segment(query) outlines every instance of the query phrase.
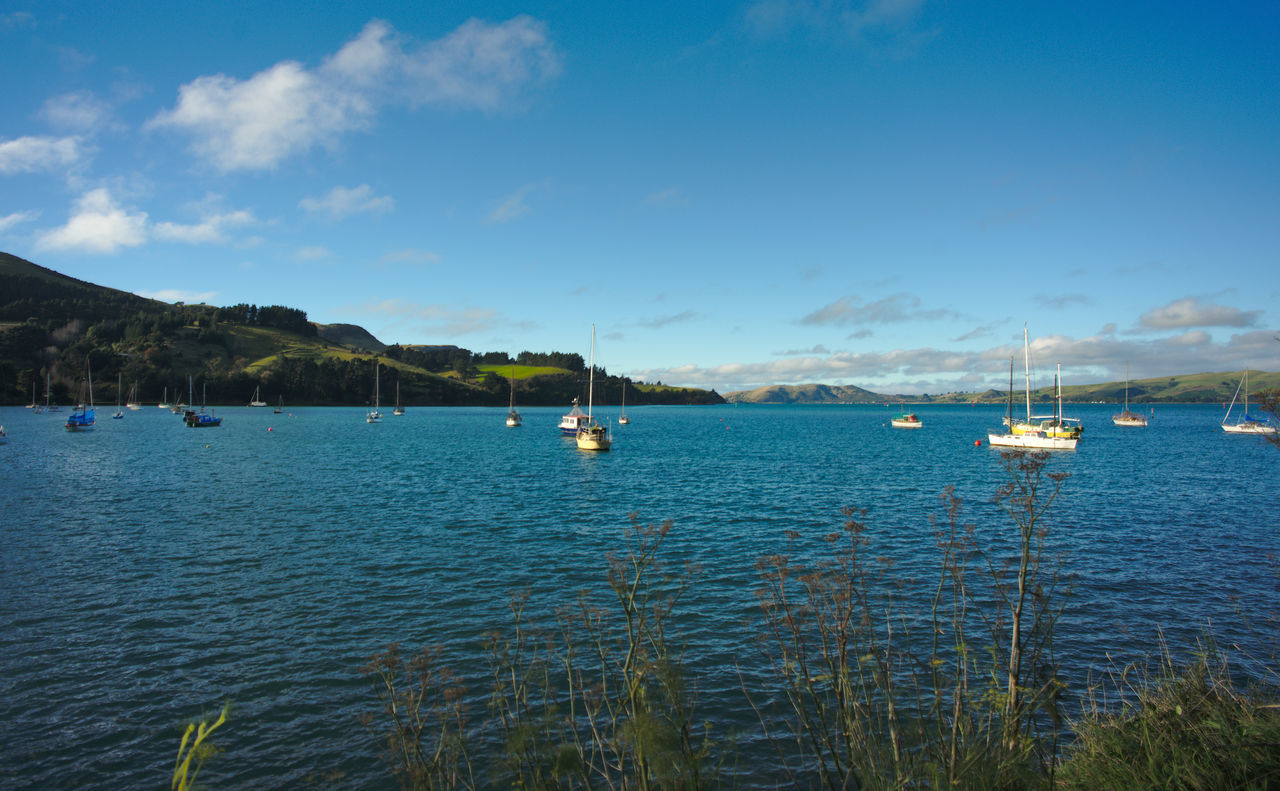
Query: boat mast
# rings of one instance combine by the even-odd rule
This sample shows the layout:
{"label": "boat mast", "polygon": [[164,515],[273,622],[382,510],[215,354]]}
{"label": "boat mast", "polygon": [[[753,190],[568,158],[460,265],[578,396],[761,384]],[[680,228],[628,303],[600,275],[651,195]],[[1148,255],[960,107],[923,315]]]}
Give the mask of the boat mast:
{"label": "boat mast", "polygon": [[1060,364],[1059,362],[1055,375],[1056,405],[1056,409],[1054,418],[1055,422],[1055,426],[1061,425],[1062,405],[1062,400],[1060,378]]}
{"label": "boat mast", "polygon": [[1010,361],[1010,370],[1007,413],[1007,424],[1012,432],[1013,385],[1013,377],[1014,355],[1011,354]]}
{"label": "boat mast", "polygon": [[1024,362],[1026,393],[1026,406],[1027,422],[1029,423],[1031,419],[1030,384],[1029,377],[1029,353],[1028,330],[1024,323]]}
{"label": "boat mast", "polygon": [[588,423],[590,424],[592,417],[593,391],[594,373],[594,355],[595,333],[595,325],[592,323],[592,331],[590,351],[589,395],[588,408]]}

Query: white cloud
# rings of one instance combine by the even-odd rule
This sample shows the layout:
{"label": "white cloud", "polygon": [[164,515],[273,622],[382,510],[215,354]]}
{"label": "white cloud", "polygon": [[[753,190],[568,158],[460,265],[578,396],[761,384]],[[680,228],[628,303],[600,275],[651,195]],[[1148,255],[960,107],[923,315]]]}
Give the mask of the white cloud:
{"label": "white cloud", "polygon": [[8,174],[24,172],[40,172],[70,167],[78,163],[83,155],[80,139],[76,137],[37,137],[28,136],[0,142],[0,173]]}
{"label": "white cloud", "polygon": [[186,225],[169,222],[156,223],[153,230],[154,236],[159,239],[195,244],[222,243],[227,241],[225,231],[232,228],[250,225],[256,222],[251,212],[243,210],[233,212],[209,215],[198,224]]}
{"label": "white cloud", "polygon": [[135,247],[146,242],[147,213],[138,211],[131,212],[117,205],[106,188],[99,188],[86,193],[77,202],[74,213],[65,226],[42,233],[36,243],[37,249],[55,251],[80,251],[94,253],[113,253],[123,247]]}
{"label": "white cloud", "polygon": [[1255,326],[1263,311],[1242,311],[1236,308],[1201,302],[1198,298],[1183,298],[1143,314],[1139,320],[1142,327],[1156,330],[1214,326],[1231,327],[1244,327]]}
{"label": "white cloud", "polygon": [[446,37],[414,51],[406,51],[404,42],[386,22],[371,21],[359,35],[314,69],[293,61],[283,61],[243,81],[223,74],[201,76],[180,87],[177,105],[147,121],[146,129],[175,129],[190,134],[194,151],[222,171],[272,169],[284,158],[322,146],[334,146],[343,134],[370,128],[382,103],[393,101],[415,105],[442,103],[471,108],[497,109],[512,101],[524,87],[556,75],[559,61],[542,24],[526,16],[495,25],[472,19]]}
{"label": "white cloud", "polygon": [[9,229],[26,222],[31,222],[37,219],[41,214],[37,211],[23,211],[4,216],[0,216],[0,234],[9,230]]}
{"label": "white cloud", "polygon": [[39,116],[56,128],[72,130],[78,132],[90,132],[101,127],[110,118],[110,107],[90,91],[77,91],[49,98],[44,104]]}
{"label": "white cloud", "polygon": [[219,292],[194,292],[177,289],[162,289],[158,290],[139,290],[134,293],[147,298],[168,302],[182,302],[194,304],[203,303],[211,303]]}
{"label": "white cloud", "polygon": [[766,0],[765,0],[759,0],[746,8],[745,18],[748,28],[758,35],[770,37],[786,35],[797,29],[812,31],[821,34],[833,33],[859,45],[889,46],[891,50],[900,54],[908,54],[935,36],[937,31],[919,32],[914,31],[924,0]]}
{"label": "white cloud", "polygon": [[388,212],[394,209],[394,199],[388,196],[374,196],[370,185],[364,184],[351,189],[336,185],[324,198],[304,198],[299,204],[301,208],[311,213],[324,212],[335,218],[341,218],[355,213],[376,212]]}

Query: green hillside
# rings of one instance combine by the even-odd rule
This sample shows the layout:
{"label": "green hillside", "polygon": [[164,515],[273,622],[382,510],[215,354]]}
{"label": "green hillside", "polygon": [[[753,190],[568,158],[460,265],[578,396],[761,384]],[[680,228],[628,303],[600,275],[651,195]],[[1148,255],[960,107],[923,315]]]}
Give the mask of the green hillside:
{"label": "green hillside", "polygon": [[[70,403],[86,370],[92,369],[96,395],[104,401],[114,400],[117,376],[130,388],[135,382],[142,401],[159,401],[166,389],[173,398],[194,381],[212,404],[244,404],[256,389],[268,403],[336,405],[366,403],[372,396],[375,359],[381,363],[384,393],[398,385],[404,405],[505,405],[510,397],[509,377],[514,369],[520,405],[563,405],[586,396],[586,370],[581,355],[562,352],[476,353],[453,346],[387,346],[361,327],[347,324],[319,325],[309,321],[302,310],[281,306],[234,305],[222,306],[170,304],[74,279],[4,252],[0,255],[0,404],[17,404],[44,398],[46,375],[50,381],[50,400],[60,404]],[[713,392],[646,385],[611,376],[597,368],[597,400],[620,398],[625,385],[628,404],[719,403],[723,400]]]}

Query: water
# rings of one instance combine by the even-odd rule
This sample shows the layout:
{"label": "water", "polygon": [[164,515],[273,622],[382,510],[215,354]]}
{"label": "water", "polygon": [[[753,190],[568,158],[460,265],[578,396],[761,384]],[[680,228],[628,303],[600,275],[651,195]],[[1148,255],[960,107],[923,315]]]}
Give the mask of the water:
{"label": "water", "polygon": [[[103,408],[94,433],[67,434],[58,416],[5,407],[0,415],[11,436],[0,457],[0,785],[8,789],[162,787],[172,770],[180,722],[233,701],[233,719],[217,736],[227,752],[208,765],[201,778],[219,789],[307,787],[322,773],[340,771],[340,788],[392,788],[374,739],[357,717],[378,707],[359,665],[389,644],[442,646],[462,672],[483,667],[478,644],[485,631],[510,625],[510,596],[528,589],[531,611],[547,614],[583,589],[601,589],[607,552],[618,549],[631,512],[645,523],[674,520],[666,556],[703,569],[680,622],[704,699],[730,720],[742,706],[733,664],[756,661],[753,561],[785,547],[788,529],[815,538],[840,526],[842,506],[864,506],[875,553],[896,558],[900,573],[929,581],[933,542],[928,516],[942,514],[939,493],[954,484],[970,520],[990,536],[1008,527],[990,499],[1003,479],[998,452],[985,445],[986,429],[1000,425],[998,407],[922,407],[923,430],[891,430],[888,408],[855,406],[725,407],[634,407],[610,454],[581,453],[554,429],[562,409],[525,408],[522,428],[504,426],[505,408],[416,409],[368,426],[360,409],[224,409],[221,429],[190,429],[154,406],[115,422]],[[1148,429],[1112,427],[1109,406],[1070,409],[1087,427],[1078,451],[1054,454],[1049,469],[1072,474],[1051,514],[1055,546],[1068,550],[1076,587],[1058,644],[1073,672],[1143,655],[1162,628],[1175,645],[1192,642],[1208,620],[1228,643],[1256,646],[1259,633],[1238,615],[1280,611],[1277,576],[1268,559],[1280,554],[1280,453],[1256,437],[1225,436],[1216,406],[1161,406]]]}

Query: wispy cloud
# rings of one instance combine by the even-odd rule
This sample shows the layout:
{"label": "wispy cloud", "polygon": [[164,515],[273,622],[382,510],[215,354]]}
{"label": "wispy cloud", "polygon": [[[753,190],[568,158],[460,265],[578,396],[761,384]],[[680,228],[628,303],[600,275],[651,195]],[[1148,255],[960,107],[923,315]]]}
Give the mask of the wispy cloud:
{"label": "wispy cloud", "polygon": [[513,193],[505,197],[489,214],[487,221],[493,224],[504,224],[525,215],[532,210],[524,200],[533,191],[534,185],[530,184],[522,187]]}
{"label": "wispy cloud", "polygon": [[840,326],[862,324],[894,323],[915,320],[930,320],[950,316],[952,312],[942,309],[921,309],[921,299],[910,294],[898,293],[866,304],[860,296],[845,296],[800,319],[799,323],[809,325],[827,325]]}
{"label": "wispy cloud", "polygon": [[39,116],[55,128],[84,133],[94,132],[108,123],[111,115],[110,106],[89,91],[76,91],[47,99],[41,109]]}
{"label": "wispy cloud", "polygon": [[1159,330],[1199,327],[1244,327],[1255,326],[1262,313],[1260,310],[1244,311],[1232,307],[1203,302],[1199,299],[1193,297],[1178,300],[1143,314],[1138,321],[1144,329]]}
{"label": "wispy cloud", "polygon": [[384,254],[378,261],[382,264],[405,264],[423,266],[438,264],[442,258],[436,253],[424,250],[410,249],[404,249]]}
{"label": "wispy cloud", "polygon": [[678,188],[672,187],[647,195],[644,199],[645,205],[657,208],[678,208],[687,206],[689,202],[688,198]]}
{"label": "wispy cloud", "polygon": [[105,187],[85,193],[77,202],[73,213],[66,225],[41,233],[36,242],[37,249],[51,251],[76,251],[109,254],[122,248],[139,246],[147,240],[147,216],[145,212],[129,210],[118,205]]}
{"label": "wispy cloud", "polygon": [[14,213],[4,216],[0,216],[0,234],[23,223],[35,221],[41,214],[37,211],[23,211]]}
{"label": "wispy cloud", "polygon": [[159,239],[194,244],[220,244],[228,241],[226,231],[234,228],[252,225],[257,223],[252,213],[245,209],[231,212],[211,214],[203,218],[201,222],[187,225],[170,222],[161,222],[154,224],[153,235]]}
{"label": "wispy cloud", "polygon": [[1044,307],[1055,309],[1063,309],[1075,305],[1087,306],[1092,304],[1092,300],[1087,295],[1081,294],[1074,294],[1052,295],[1041,293],[1035,295],[1035,300]]}
{"label": "wispy cloud", "polygon": [[433,336],[456,337],[478,332],[490,331],[502,323],[497,312],[490,308],[476,308],[434,304],[421,304],[398,299],[390,299],[349,308],[351,312],[371,316],[376,316],[391,320],[396,328],[411,329],[420,335]]}
{"label": "wispy cloud", "polygon": [[72,167],[78,163],[84,155],[84,149],[79,137],[26,136],[12,140],[0,140],[0,173],[7,174],[26,172],[45,172]]}
{"label": "wispy cloud", "polygon": [[384,21],[369,22],[358,36],[313,69],[295,61],[283,61],[242,81],[223,74],[201,76],[180,87],[177,105],[148,120],[145,129],[175,130],[191,136],[193,150],[221,171],[273,169],[285,158],[322,146],[334,146],[345,134],[371,128],[382,105],[448,105],[468,109],[499,110],[514,102],[523,90],[559,74],[559,57],[542,22],[523,16],[495,24],[472,19],[444,38],[415,47]]}
{"label": "wispy cloud", "polygon": [[197,304],[202,303],[212,303],[219,293],[215,291],[203,292],[195,292],[178,289],[162,289],[158,290],[141,290],[134,292],[141,296],[167,302],[181,302]]}
{"label": "wispy cloud", "polygon": [[673,324],[684,323],[698,319],[698,313],[691,311],[683,311],[683,312],[642,320],[637,322],[637,326],[652,329],[658,329]]}
{"label": "wispy cloud", "polygon": [[389,212],[394,209],[394,199],[388,196],[374,196],[371,185],[363,184],[357,187],[349,189],[342,186],[335,186],[322,198],[305,198],[300,201],[299,206],[310,213],[324,213],[334,218],[340,218],[359,213]]}
{"label": "wispy cloud", "polygon": [[758,35],[766,37],[784,36],[798,30],[841,37],[860,46],[871,47],[899,56],[910,55],[937,35],[937,30],[919,30],[917,25],[924,0],[791,0],[759,0],[746,8],[745,18],[748,29]]}
{"label": "wispy cloud", "polygon": [[299,249],[295,254],[295,258],[300,261],[314,261],[326,259],[332,256],[332,252],[322,246],[306,246]]}

